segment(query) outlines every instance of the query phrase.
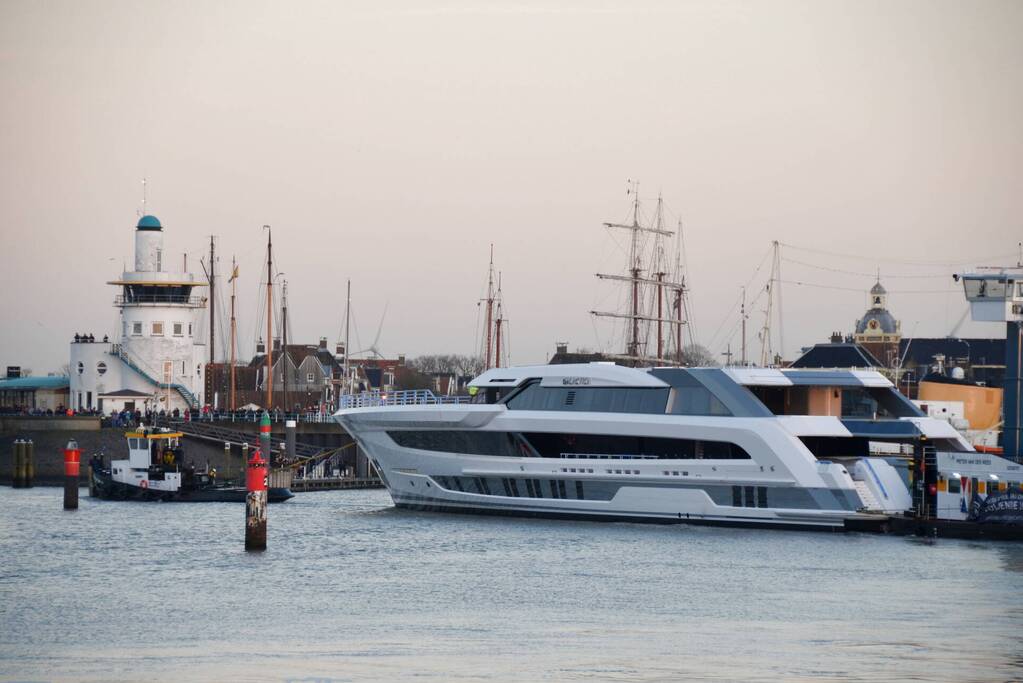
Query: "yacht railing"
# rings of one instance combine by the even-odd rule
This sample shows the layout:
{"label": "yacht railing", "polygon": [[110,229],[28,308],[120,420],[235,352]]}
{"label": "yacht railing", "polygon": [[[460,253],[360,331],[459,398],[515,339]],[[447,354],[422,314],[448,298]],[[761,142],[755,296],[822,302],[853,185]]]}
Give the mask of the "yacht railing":
{"label": "yacht railing", "polygon": [[469,396],[438,396],[429,390],[411,390],[385,391],[375,390],[351,395],[343,395],[339,397],[338,409],[366,407],[424,405],[456,404],[469,403]]}
{"label": "yacht railing", "polygon": [[656,455],[640,455],[618,454],[597,454],[575,453],[561,453],[560,457],[564,459],[585,459],[608,460],[631,460],[636,459],[651,460],[656,460],[660,457]]}

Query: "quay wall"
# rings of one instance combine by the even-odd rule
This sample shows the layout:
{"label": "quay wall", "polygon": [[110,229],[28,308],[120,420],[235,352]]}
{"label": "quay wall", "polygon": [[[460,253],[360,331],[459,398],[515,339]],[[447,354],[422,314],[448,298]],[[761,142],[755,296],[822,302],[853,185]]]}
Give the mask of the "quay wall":
{"label": "quay wall", "polygon": [[[16,439],[33,440],[35,453],[35,486],[63,486],[63,450],[70,439],[75,438],[82,452],[81,481],[87,483],[88,461],[95,454],[103,454],[106,461],[127,458],[127,446],[124,435],[127,430],[123,428],[103,427],[98,417],[36,417],[4,416],[0,418],[0,485],[10,486],[13,474],[13,446]],[[220,480],[239,479],[243,472],[242,451],[237,445],[232,448],[230,456],[226,455],[222,443],[186,436],[183,440],[184,460],[201,468],[207,464],[216,469]],[[338,447],[351,443],[351,437],[335,423],[299,423],[297,431],[297,441],[315,446]],[[241,422],[214,422],[219,426],[253,434],[252,443],[258,442],[258,424]],[[341,467],[357,468],[356,449],[349,448],[341,458]],[[284,425],[275,423],[272,432],[272,442],[275,448],[284,443]],[[361,457],[357,471],[365,477],[365,466]]]}
{"label": "quay wall", "polygon": [[[81,458],[80,479],[83,484],[87,482],[88,461],[94,454],[102,453],[106,460],[127,458],[127,445],[122,428],[100,428],[96,419],[96,427],[92,429],[75,430],[69,429],[7,429],[5,425],[0,431],[0,485],[11,486],[13,471],[13,446],[16,439],[30,439],[34,442],[35,486],[63,486],[63,451],[69,439],[74,437],[82,452]],[[238,476],[241,471],[241,452],[236,447],[229,461],[222,446],[217,446],[208,441],[184,439],[185,461],[201,467],[207,463],[217,469],[218,475],[226,479]]]}

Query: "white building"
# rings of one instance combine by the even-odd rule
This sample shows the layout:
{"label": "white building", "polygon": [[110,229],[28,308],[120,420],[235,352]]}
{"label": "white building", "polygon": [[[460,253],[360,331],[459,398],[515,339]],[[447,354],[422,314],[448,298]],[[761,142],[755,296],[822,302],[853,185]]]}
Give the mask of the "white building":
{"label": "white building", "polygon": [[120,328],[114,336],[115,342],[106,337],[100,342],[93,337],[76,335],[70,349],[70,401],[75,410],[96,409],[106,413],[123,409],[183,410],[202,406],[207,345],[195,339],[198,317],[206,305],[205,297],[193,296],[193,288],[206,285],[195,280],[191,273],[165,271],[162,225],[156,217],[146,214],[136,225],[134,270],[125,271],[120,279],[107,283],[120,288],[113,304],[120,310]]}

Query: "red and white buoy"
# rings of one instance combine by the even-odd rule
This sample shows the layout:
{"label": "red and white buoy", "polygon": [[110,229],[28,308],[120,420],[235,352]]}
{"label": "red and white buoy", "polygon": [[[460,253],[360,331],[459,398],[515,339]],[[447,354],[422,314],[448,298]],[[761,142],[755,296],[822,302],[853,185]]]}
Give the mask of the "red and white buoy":
{"label": "red and white buoy", "polygon": [[71,439],[64,450],[64,510],[78,509],[78,494],[80,467],[80,456],[81,452],[76,441]]}
{"label": "red and white buoy", "polygon": [[247,464],[246,483],[247,494],[246,499],[246,519],[245,550],[250,551],[261,551],[266,549],[267,529],[267,492],[268,476],[267,463],[263,458],[259,449],[256,449]]}

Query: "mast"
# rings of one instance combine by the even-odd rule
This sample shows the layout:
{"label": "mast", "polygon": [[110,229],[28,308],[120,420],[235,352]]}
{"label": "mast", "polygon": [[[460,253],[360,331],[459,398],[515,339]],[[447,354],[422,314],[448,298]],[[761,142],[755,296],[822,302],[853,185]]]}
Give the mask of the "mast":
{"label": "mast", "polygon": [[780,277],[779,272],[780,268],[779,241],[773,241],[773,253],[771,273],[766,287],[768,298],[763,328],[761,334],[761,367],[767,367],[771,358],[773,350],[771,342],[771,329],[773,318],[773,304],[775,296],[777,282]]}
{"label": "mast", "polygon": [[345,382],[348,387],[347,392],[352,394],[350,376],[350,366],[349,361],[350,349],[349,345],[350,319],[351,287],[351,282],[348,278],[347,285],[346,316],[345,333],[345,355],[344,364]]}
{"label": "mast", "polygon": [[288,365],[289,357],[287,345],[288,341],[287,298],[287,280],[282,282],[282,352],[281,356],[282,364],[283,396],[283,403],[285,414],[289,411],[290,406],[288,394]]}
{"label": "mast", "polygon": [[[746,289],[744,285],[742,288],[742,295],[740,311],[741,319],[741,354],[740,358],[742,367],[747,367],[747,347],[746,342],[747,338],[746,323],[747,319],[746,310]],[[730,353],[729,355],[729,362],[730,360]]]}
{"label": "mast", "polygon": [[663,314],[663,281],[665,273],[659,271],[656,275],[658,280],[657,291],[657,358],[659,359],[663,358],[663,345],[662,322],[660,319]]}
{"label": "mast", "polygon": [[229,403],[231,412],[236,410],[236,326],[235,308],[236,292],[236,281],[238,277],[238,268],[234,257],[232,257],[232,273],[229,281],[231,284],[231,296],[230,300],[231,304],[230,317],[230,380]]}
{"label": "mast", "polygon": [[270,411],[272,403],[272,338],[272,260],[272,242],[271,229],[269,225],[264,225],[268,232],[267,265],[267,295],[266,304],[267,326],[266,363],[265,382],[266,410]]}
{"label": "mast", "polygon": [[208,275],[209,291],[209,362],[212,366],[215,362],[215,300],[215,265],[214,236],[210,235],[210,267]]}
{"label": "mast", "polygon": [[495,355],[495,367],[500,369],[501,365],[502,327],[503,309],[501,297],[501,276],[499,273],[498,278],[497,301],[495,327],[496,346]]}
{"label": "mast", "polygon": [[[665,281],[660,255],[660,237],[672,237],[675,233],[662,227],[662,199],[658,198],[658,218],[654,227],[640,224],[638,182],[630,181],[629,194],[633,195],[631,222],[626,224],[605,222],[604,228],[618,228],[630,231],[630,247],[628,261],[627,276],[601,273],[595,275],[601,279],[628,282],[630,286],[630,299],[627,313],[591,311],[592,315],[600,317],[621,318],[629,321],[628,336],[626,344],[625,358],[632,360],[654,360],[641,355],[640,322],[658,322],[658,359],[663,357],[663,323],[678,324],[678,318],[664,318],[663,286],[678,287],[679,285]],[[643,266],[641,233],[649,233],[657,237],[651,266],[658,267],[658,272],[651,272],[649,277],[643,277]],[[646,315],[641,307],[641,284],[649,284],[657,287],[658,308],[654,315]]]}
{"label": "mast", "polygon": [[488,275],[488,285],[486,303],[486,330],[485,359],[484,370],[490,369],[491,365],[492,338],[493,326],[494,290],[493,273],[493,244],[491,244],[490,255],[490,261]]}

